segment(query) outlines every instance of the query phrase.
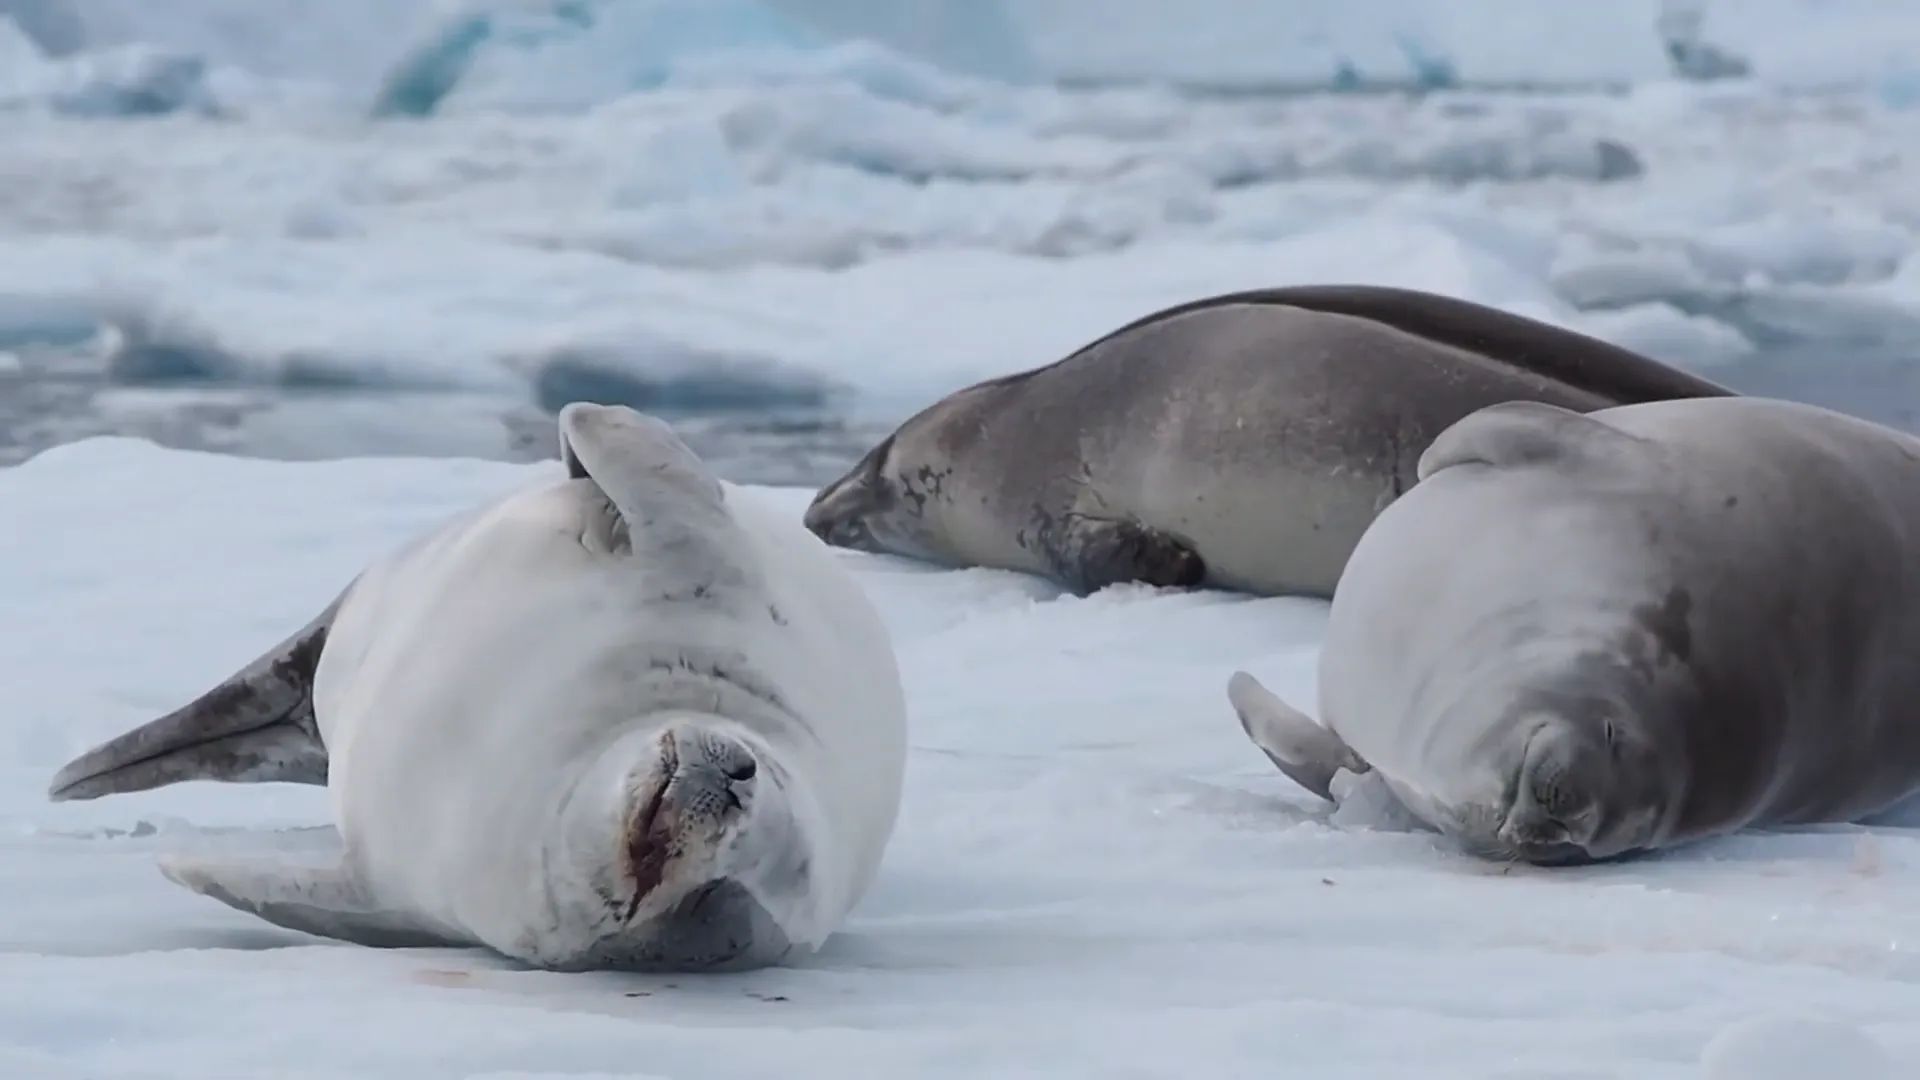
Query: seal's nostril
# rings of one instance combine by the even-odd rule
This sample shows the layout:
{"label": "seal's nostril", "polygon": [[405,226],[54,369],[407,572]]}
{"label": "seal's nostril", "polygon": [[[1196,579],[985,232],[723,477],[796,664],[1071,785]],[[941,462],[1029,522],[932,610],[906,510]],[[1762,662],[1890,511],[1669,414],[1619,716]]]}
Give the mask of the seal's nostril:
{"label": "seal's nostril", "polygon": [[751,757],[738,764],[732,765],[725,769],[724,773],[728,780],[738,783],[753,779],[757,774],[757,763]]}

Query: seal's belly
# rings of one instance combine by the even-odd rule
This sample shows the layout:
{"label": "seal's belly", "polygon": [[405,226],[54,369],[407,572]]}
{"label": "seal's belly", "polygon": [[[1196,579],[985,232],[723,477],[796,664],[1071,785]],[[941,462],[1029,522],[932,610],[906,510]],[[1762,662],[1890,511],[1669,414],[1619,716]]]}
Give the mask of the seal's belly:
{"label": "seal's belly", "polygon": [[1142,494],[1139,516],[1142,523],[1174,534],[1191,544],[1206,563],[1208,586],[1272,595],[1330,596],[1357,542],[1393,494],[1390,479],[1363,473],[1265,468],[1260,473],[1223,477],[1181,467],[1150,483]]}
{"label": "seal's belly", "polygon": [[1403,487],[1402,474],[1411,475],[1413,460],[1404,449],[1424,445],[1414,432],[1353,448],[1344,444],[1351,436],[1340,426],[1275,417],[1225,421],[1204,408],[1168,421],[1173,427],[1150,452],[1124,455],[1100,482],[1144,524],[1171,533],[1191,544],[1206,563],[1209,586],[1270,595],[1330,595],[1360,537]]}

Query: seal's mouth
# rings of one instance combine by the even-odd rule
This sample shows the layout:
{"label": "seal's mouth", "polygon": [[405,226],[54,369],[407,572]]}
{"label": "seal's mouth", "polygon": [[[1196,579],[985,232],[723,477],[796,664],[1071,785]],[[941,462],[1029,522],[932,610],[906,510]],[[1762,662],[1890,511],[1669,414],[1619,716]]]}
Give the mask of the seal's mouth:
{"label": "seal's mouth", "polygon": [[860,487],[862,481],[857,476],[845,478],[821,490],[811,502],[803,514],[802,523],[813,534],[830,545],[843,547],[852,546],[850,542],[867,531],[858,508],[864,501]]}
{"label": "seal's mouth", "polygon": [[886,512],[896,500],[891,487],[884,479],[882,466],[888,460],[898,432],[877,444],[851,469],[839,479],[821,489],[803,513],[803,525],[830,546],[880,553],[868,523],[872,515]]}
{"label": "seal's mouth", "polygon": [[870,529],[863,521],[857,518],[830,519],[823,515],[821,520],[809,524],[809,528],[824,542],[831,546],[845,549],[872,552],[878,551]]}
{"label": "seal's mouth", "polygon": [[640,803],[627,829],[627,853],[630,878],[634,891],[622,917],[623,921],[631,921],[646,898],[662,884],[672,852],[672,836],[662,819],[668,791],[679,765],[677,748],[669,738],[661,744],[660,780]]}
{"label": "seal's mouth", "polygon": [[1536,808],[1516,807],[1510,809],[1506,819],[1497,831],[1495,843],[1503,857],[1542,867],[1563,867],[1591,865],[1610,861],[1613,855],[1595,852],[1599,811],[1593,805],[1571,815],[1546,815]]}

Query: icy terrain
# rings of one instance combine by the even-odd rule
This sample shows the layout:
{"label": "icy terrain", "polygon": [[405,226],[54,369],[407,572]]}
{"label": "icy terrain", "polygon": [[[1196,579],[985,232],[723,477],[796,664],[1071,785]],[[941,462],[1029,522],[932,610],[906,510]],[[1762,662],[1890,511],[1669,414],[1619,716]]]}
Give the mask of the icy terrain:
{"label": "icy terrain", "polygon": [[[979,8],[964,25],[934,0],[888,7],[857,0],[568,0],[458,7],[280,0],[0,0],[0,111],[0,462],[86,432],[138,432],[164,441],[300,459],[360,451],[530,458],[550,451],[541,412],[575,396],[619,400],[725,430],[700,446],[745,479],[818,483],[909,411],[966,382],[1047,362],[1144,311],[1214,292],[1303,281],[1356,280],[1438,289],[1585,329],[1753,391],[1811,399],[1910,427],[1920,391],[1920,274],[1919,77],[1920,15],[1864,0],[1757,0],[1735,21],[1720,4],[1546,4],[1496,18],[1495,1],[1244,4],[1134,0],[1104,24],[1075,0]],[[1071,89],[1048,79],[1153,73],[1057,60],[1067,38],[1121,54],[1149,40],[1229,61],[1229,38],[1265,57],[1318,41],[1315,64],[1266,73],[1326,93],[1213,97],[1151,84]],[[1660,34],[1739,52],[1753,77],[1702,81],[1671,77]],[[1364,58],[1389,53],[1421,56],[1427,95],[1344,92],[1407,79]],[[1565,74],[1552,95],[1472,88],[1551,74]],[[1654,66],[1617,63],[1629,37]],[[1538,38],[1551,30],[1581,47],[1554,53]],[[1625,91],[1575,87],[1638,78]]]}
{"label": "icy terrain", "polygon": [[[1297,700],[1310,701],[1323,604],[1122,588],[1078,600],[1011,573],[941,571],[843,552],[893,630],[914,714],[903,819],[875,890],[821,957],[794,968],[718,978],[527,973],[477,950],[373,951],[284,933],[166,883],[151,864],[160,852],[335,844],[320,789],[194,785],[82,804],[46,804],[43,786],[68,755],[183,701],[304,621],[370,558],[473,502],[557,475],[558,466],[407,459],[284,464],[160,450],[131,440],[94,440],[61,447],[0,474],[0,687],[0,1075],[43,1080],[303,1078],[737,1080],[859,1076],[982,1080],[1260,1080],[1304,1074],[1327,1080],[1893,1080],[1920,1065],[1920,842],[1910,828],[1833,828],[1740,837],[1617,868],[1547,872],[1478,863],[1358,805],[1330,816],[1247,744],[1223,698],[1226,675],[1243,665]],[[806,491],[751,489],[799,514]]]}
{"label": "icy terrain", "polygon": [[[961,384],[1043,363],[1153,308],[1221,291],[1318,280],[1434,288],[1599,334],[1731,383],[1920,427],[1920,5],[1884,0],[393,0],[0,0],[0,465],[96,430],[293,459],[377,453],[530,459],[551,451],[550,410],[575,397],[622,401],[672,416],[728,476],[805,485],[832,474],[900,417]],[[322,605],[368,559],[448,514],[555,468],[421,458],[289,464],[162,451],[128,440],[60,445],[0,477],[0,1076],[60,1080],[382,1077],[466,1080],[884,1077],[1448,1080],[1878,1080],[1920,1073],[1920,846],[1899,824],[1743,837],[1624,867],[1550,873],[1485,866],[1354,806],[1331,818],[1248,746],[1223,698],[1235,666],[1309,702],[1322,604],[1119,589],[1080,601],[1013,574],[950,573],[846,553],[894,628],[915,712],[905,816],[880,882],[845,934],[803,968],[708,980],[543,976],[470,952],[382,953],[277,932],[164,883],[151,864],[162,850],[332,844],[320,791],[194,787],[56,808],[41,793],[58,763],[224,676]],[[755,489],[799,513],[806,488]]]}
{"label": "icy terrain", "polygon": [[[586,37],[616,38],[642,21],[651,26],[653,42],[696,24],[702,29],[675,44],[868,39],[968,74],[1033,81],[1166,81],[1217,87],[1306,86],[1350,78],[1371,83],[1450,81],[1539,85],[1631,82],[1668,75],[1677,61],[1669,46],[1682,46],[1692,75],[1751,71],[1776,82],[1810,85],[1859,82],[1911,70],[1920,60],[1920,11],[1896,0],[1432,0],[892,0],[55,0],[0,0],[0,14],[10,13],[53,52],[140,42],[193,52],[213,61],[271,74],[343,82],[370,82],[431,27],[501,12],[520,26],[554,15]],[[623,43],[657,55],[660,45],[628,36]]]}

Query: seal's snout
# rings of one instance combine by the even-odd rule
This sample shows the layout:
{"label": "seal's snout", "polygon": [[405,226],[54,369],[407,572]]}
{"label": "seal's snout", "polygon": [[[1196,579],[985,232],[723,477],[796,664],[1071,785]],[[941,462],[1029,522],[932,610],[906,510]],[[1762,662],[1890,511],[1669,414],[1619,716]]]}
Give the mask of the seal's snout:
{"label": "seal's snout", "polygon": [[863,509],[864,501],[858,492],[849,492],[840,487],[822,493],[808,509],[803,517],[804,526],[829,546],[852,550],[871,551],[877,550]]}
{"label": "seal's snout", "polygon": [[679,756],[681,768],[672,785],[685,812],[696,814],[722,815],[745,809],[759,775],[759,764],[753,752],[739,741],[704,729],[674,734],[680,743]]}
{"label": "seal's snout", "polygon": [[845,504],[850,501],[845,494],[846,481],[824,489],[818,493],[803,514],[803,526],[826,543],[836,546],[845,546],[839,543],[858,523],[857,515],[848,513]]}
{"label": "seal's snout", "polygon": [[819,497],[808,507],[803,516],[803,526],[821,540],[830,544],[834,541],[832,534],[835,523],[824,502],[824,497]]}
{"label": "seal's snout", "polygon": [[1596,806],[1589,805],[1569,811],[1549,809],[1535,796],[1525,794],[1524,789],[1497,835],[1504,847],[1530,862],[1559,863],[1584,859],[1597,830],[1599,816]]}
{"label": "seal's snout", "polygon": [[828,545],[858,550],[882,552],[875,544],[871,524],[875,515],[884,513],[898,501],[892,486],[886,480],[883,465],[890,457],[897,433],[877,445],[843,476],[818,492],[803,515],[803,525]]}
{"label": "seal's snout", "polygon": [[855,550],[864,550],[871,547],[870,533],[858,519],[824,520],[812,531],[830,546]]}
{"label": "seal's snout", "polygon": [[622,832],[626,867],[633,894],[627,917],[631,919],[642,903],[668,880],[692,876],[682,868],[716,859],[729,837],[751,807],[761,770],[753,750],[738,740],[697,726],[675,726],[660,733],[653,743],[654,759],[638,771]]}
{"label": "seal's snout", "polygon": [[1577,741],[1568,738],[1565,730],[1556,725],[1542,730],[1529,741],[1513,792],[1512,801],[1496,835],[1502,848],[1528,862],[1545,865],[1587,861],[1603,821],[1602,807],[1582,769]]}

